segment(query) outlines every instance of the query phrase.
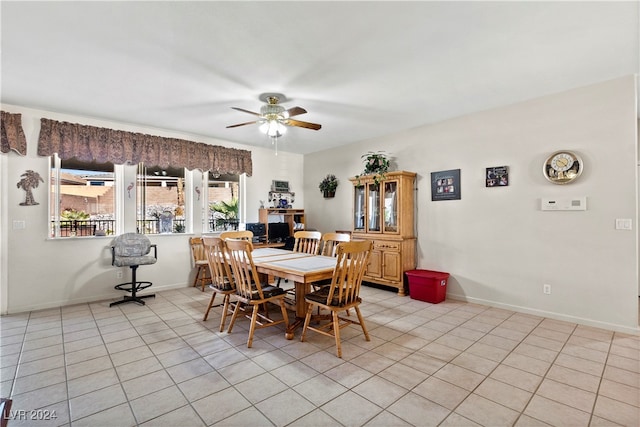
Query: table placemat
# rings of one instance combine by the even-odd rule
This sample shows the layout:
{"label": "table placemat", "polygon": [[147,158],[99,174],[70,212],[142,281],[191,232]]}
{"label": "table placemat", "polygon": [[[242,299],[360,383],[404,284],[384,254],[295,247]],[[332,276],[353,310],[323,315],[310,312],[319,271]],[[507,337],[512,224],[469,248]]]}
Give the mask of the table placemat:
{"label": "table placemat", "polygon": [[284,250],[285,249],[271,248],[258,248],[253,250],[252,255],[253,258],[263,257],[268,256],[272,256],[285,254],[289,254],[293,253],[292,251]]}
{"label": "table placemat", "polygon": [[310,256],[308,257],[279,260],[273,260],[269,259],[262,262],[263,265],[267,265],[289,270],[294,270],[306,272],[330,269],[335,268],[337,258],[320,256]]}

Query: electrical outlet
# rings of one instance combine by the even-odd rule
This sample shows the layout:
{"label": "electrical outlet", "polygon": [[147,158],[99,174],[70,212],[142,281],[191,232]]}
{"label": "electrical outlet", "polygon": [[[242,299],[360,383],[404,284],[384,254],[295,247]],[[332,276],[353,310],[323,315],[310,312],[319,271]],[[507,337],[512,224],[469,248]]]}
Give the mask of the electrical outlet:
{"label": "electrical outlet", "polygon": [[116,278],[121,279],[123,278],[123,272],[120,270],[119,269],[116,273]]}
{"label": "electrical outlet", "polygon": [[551,294],[551,285],[549,284],[544,284],[543,287],[543,293],[548,295]]}

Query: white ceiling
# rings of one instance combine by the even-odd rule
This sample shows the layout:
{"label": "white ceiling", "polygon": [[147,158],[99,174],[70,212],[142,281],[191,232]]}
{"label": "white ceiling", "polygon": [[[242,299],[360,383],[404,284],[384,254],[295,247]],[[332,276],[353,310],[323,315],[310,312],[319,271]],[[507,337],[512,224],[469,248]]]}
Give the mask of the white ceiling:
{"label": "white ceiling", "polygon": [[292,127],[280,141],[280,149],[304,154],[393,133],[477,111],[484,110],[639,72],[639,5],[637,1],[618,2],[304,2],[21,2],[1,1],[1,102],[5,103],[184,132],[257,146],[270,146],[267,137],[259,133],[256,125],[227,129],[227,125],[250,121],[255,117],[229,108],[233,106],[259,112],[261,92],[282,92],[289,98],[284,107],[302,106],[309,112],[296,118],[322,124],[320,131]]}

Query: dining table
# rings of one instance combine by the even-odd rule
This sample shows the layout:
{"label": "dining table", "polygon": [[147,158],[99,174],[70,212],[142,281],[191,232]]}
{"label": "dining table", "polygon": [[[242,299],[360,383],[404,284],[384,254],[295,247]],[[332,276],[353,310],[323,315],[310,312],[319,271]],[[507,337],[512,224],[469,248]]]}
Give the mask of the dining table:
{"label": "dining table", "polygon": [[290,280],[294,283],[295,301],[295,320],[289,324],[285,334],[287,339],[292,339],[296,329],[304,324],[306,313],[305,295],[310,292],[312,283],[331,278],[337,261],[335,257],[308,254],[275,248],[260,248],[253,250],[252,255],[254,265],[258,273],[268,277],[273,276]]}

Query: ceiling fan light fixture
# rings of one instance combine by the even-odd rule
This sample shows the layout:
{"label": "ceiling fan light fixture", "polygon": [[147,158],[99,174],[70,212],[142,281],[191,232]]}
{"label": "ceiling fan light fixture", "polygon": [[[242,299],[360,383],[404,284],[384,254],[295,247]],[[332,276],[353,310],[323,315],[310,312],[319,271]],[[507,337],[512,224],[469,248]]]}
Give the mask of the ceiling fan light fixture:
{"label": "ceiling fan light fixture", "polygon": [[268,117],[271,116],[278,116],[282,117],[282,115],[285,110],[283,106],[275,104],[266,104],[261,107],[260,111],[262,116]]}
{"label": "ceiling fan light fixture", "polygon": [[278,119],[269,120],[264,122],[259,128],[261,132],[271,137],[280,137],[286,133],[286,128]]}
{"label": "ceiling fan light fixture", "polygon": [[287,109],[278,103],[282,100],[286,100],[285,96],[281,94],[271,93],[265,93],[260,95],[259,99],[265,103],[260,109],[260,113],[258,113],[238,107],[231,107],[232,109],[253,115],[259,118],[253,121],[227,126],[227,128],[232,128],[254,124],[259,124],[259,131],[269,137],[275,146],[277,156],[277,148],[278,138],[284,135],[287,130],[287,126],[292,126],[316,130],[320,129],[322,125],[303,121],[291,119],[292,116],[298,116],[308,112],[303,108],[298,106]]}

